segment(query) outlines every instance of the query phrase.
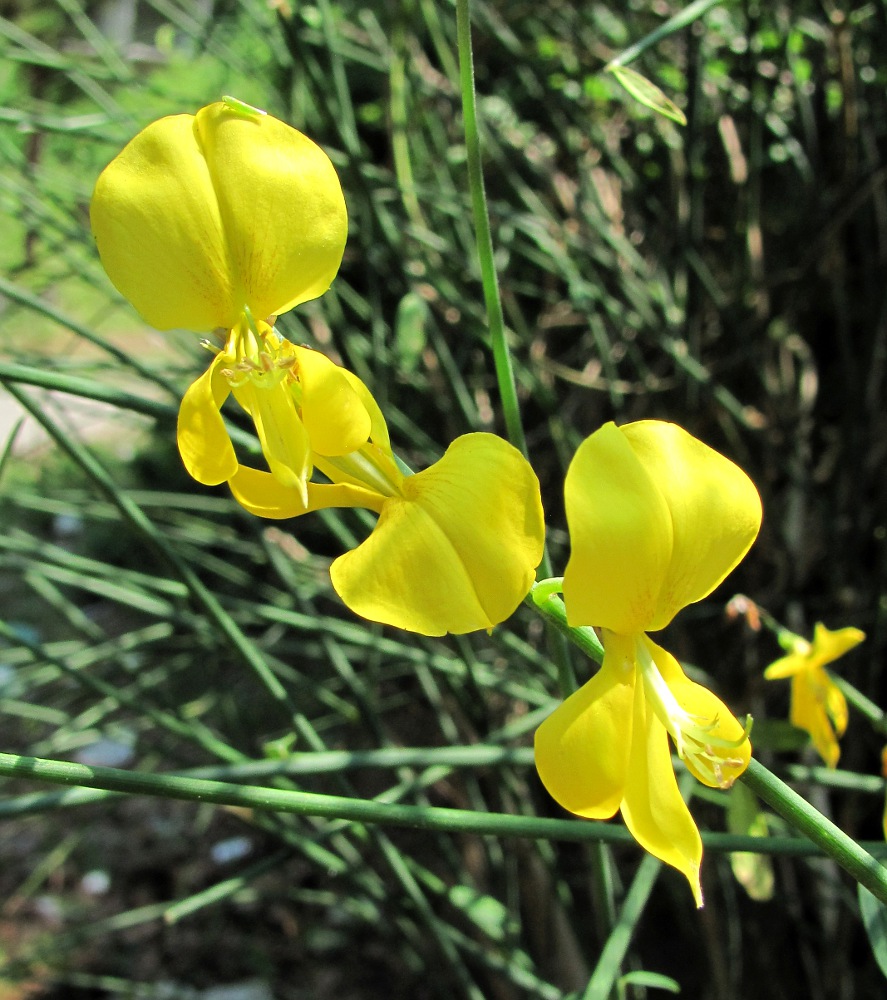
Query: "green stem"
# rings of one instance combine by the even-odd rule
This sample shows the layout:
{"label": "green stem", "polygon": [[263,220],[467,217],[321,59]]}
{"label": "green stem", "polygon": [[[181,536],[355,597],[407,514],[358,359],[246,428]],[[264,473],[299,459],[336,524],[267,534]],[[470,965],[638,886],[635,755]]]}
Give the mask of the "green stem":
{"label": "green stem", "polygon": [[677,31],[685,28],[704,15],[709,10],[719,4],[723,0],[695,0],[643,38],[629,47],[608,63],[605,69],[609,69],[615,66],[623,66],[634,60],[646,50]]}
{"label": "green stem", "polygon": [[[541,580],[533,586],[525,602],[536,611],[559,632],[564,635],[596,663],[603,664],[604,648],[593,628],[586,626],[572,627],[568,624],[564,602],[556,593],[561,589],[562,579]],[[570,686],[565,693],[561,684],[562,696],[566,697],[574,691],[576,685]]]}
{"label": "green stem", "polygon": [[753,758],[741,780],[797,830],[805,835],[827,855],[834,860],[881,902],[887,904],[887,870],[871,855],[793,790]]}
{"label": "green stem", "polygon": [[[457,42],[468,176],[474,224],[491,344],[507,437],[528,459],[529,455],[522,423],[515,376],[506,334],[504,317],[496,271],[491,230],[483,176],[480,135],[478,125],[471,30],[471,0],[456,0]],[[561,691],[564,697],[575,689],[576,682],[567,644],[558,635],[552,635],[550,646],[552,658],[557,666]],[[549,578],[553,572],[547,541],[544,545],[538,575]]]}
{"label": "green stem", "polygon": [[583,1000],[604,1000],[611,995],[632,938],[663,864],[651,855],[645,855],[627,893],[621,910],[598,960],[596,967],[583,996]]}
{"label": "green stem", "polygon": [[863,715],[881,737],[887,736],[887,714],[853,685],[841,676],[829,672],[829,675],[845,696],[848,702]]}
{"label": "green stem", "polygon": [[[46,793],[22,796],[19,808],[0,809],[0,815],[19,815],[96,801],[96,797],[85,793],[83,789],[99,789],[109,793],[145,795],[283,813],[455,833],[536,839],[633,844],[633,837],[623,825],[592,821],[581,821],[424,806],[407,805],[210,780],[183,774],[153,774],[0,752],[0,775],[78,788],[78,794],[61,793],[55,798]],[[821,853],[817,847],[797,838],[767,838],[703,832],[704,849],[713,852],[744,851],[772,855],[809,856]],[[868,844],[872,850],[887,854],[887,843]],[[878,898],[887,901],[887,891],[871,889]],[[431,755],[436,751],[426,747],[422,752]]]}
{"label": "green stem", "polygon": [[49,435],[80,467],[118,509],[125,520],[147,539],[176,572],[194,600],[217,629],[261,680],[272,697],[291,718],[296,715],[296,710],[286,690],[257,647],[248,639],[221,604],[215,594],[202,582],[180,554],[162,535],[139,507],[126,495],[121,492],[103,467],[81,443],[50,418],[48,414],[15,384],[0,380],[6,390],[46,431]]}
{"label": "green stem", "polygon": [[[506,336],[504,318],[495,266],[493,247],[483,176],[477,115],[470,19],[470,0],[456,0],[457,41],[459,58],[461,91],[468,175],[477,245],[493,355],[508,439],[527,457],[528,452],[521,420],[515,378]],[[549,575],[550,571],[546,569],[543,574]]]}

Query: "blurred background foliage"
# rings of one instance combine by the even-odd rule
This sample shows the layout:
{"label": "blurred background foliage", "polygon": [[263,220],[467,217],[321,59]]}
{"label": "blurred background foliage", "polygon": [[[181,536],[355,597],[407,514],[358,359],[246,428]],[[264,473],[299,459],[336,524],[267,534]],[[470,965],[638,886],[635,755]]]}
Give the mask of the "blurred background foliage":
{"label": "blurred background foliage", "polygon": [[[157,771],[285,758],[291,751],[485,743],[524,748],[557,692],[540,623],[524,613],[492,634],[434,642],[353,621],[330,592],[327,563],[367,527],[352,511],[281,525],[250,520],[222,490],[196,489],[180,468],[172,433],[179,394],[207,360],[193,335],[149,331],[104,277],[88,229],[88,202],[97,173],[147,122],[233,94],[295,125],[326,148],[339,170],[350,210],[350,237],[341,273],[329,294],[282,319],[283,332],[346,363],[372,387],[388,417],[396,450],[415,468],[434,460],[458,433],[501,429],[468,203],[452,5],[425,0],[317,0],[0,0],[0,377],[0,568],[2,749]],[[776,768],[805,743],[785,731],[786,689],[760,681],[776,642],[723,615],[731,590],[741,589],[804,635],[816,621],[864,628],[869,639],[839,670],[881,705],[887,600],[887,367],[887,4],[807,1],[700,3],[696,22],[647,49],[634,64],[686,112],[683,129],[636,104],[602,67],[681,9],[669,0],[621,2],[475,2],[475,59],[494,242],[533,462],[541,480],[556,568],[567,558],[560,483],[576,444],[605,420],[673,419],[744,466],[760,488],[766,513],[760,542],[723,590],[680,616],[665,645],[702,670],[736,710],[754,713],[756,752]],[[0,997],[348,998],[561,997],[584,992],[626,888],[638,869],[639,851],[621,847],[606,861],[610,886],[595,883],[596,852],[588,847],[377,830],[161,802],[72,796],[7,781],[0,835]],[[753,902],[713,852],[703,866],[707,908],[697,915],[679,875],[653,872],[628,957],[607,958],[596,988],[641,997],[666,986],[697,998],[883,996],[850,885],[825,861],[778,859],[774,897]],[[276,778],[311,790],[554,816],[526,757],[487,769],[405,766]],[[883,798],[803,788],[856,838],[880,838]],[[883,739],[852,717],[841,767],[876,775]],[[724,829],[725,797],[697,795],[693,808],[703,827]],[[270,667],[276,684],[256,676],[256,657]]]}

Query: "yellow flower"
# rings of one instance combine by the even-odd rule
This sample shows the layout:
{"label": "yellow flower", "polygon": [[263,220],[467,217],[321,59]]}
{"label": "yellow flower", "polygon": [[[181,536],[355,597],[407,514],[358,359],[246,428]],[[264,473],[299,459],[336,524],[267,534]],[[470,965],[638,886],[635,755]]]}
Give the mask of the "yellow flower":
{"label": "yellow flower", "polygon": [[529,464],[515,448],[494,434],[477,433],[460,436],[437,463],[416,475],[404,475],[393,456],[383,418],[371,395],[356,377],[340,368],[367,408],[372,428],[367,443],[347,454],[314,454],[314,465],[332,482],[307,484],[305,500],[300,489],[282,484],[273,474],[241,466],[228,483],[236,499],[247,511],[268,518],[289,518],[326,507],[364,507],[381,515],[368,539],[333,562],[330,570],[334,588],[348,607],[360,616],[429,636],[493,628],[511,614],[527,594],[542,555],[544,524],[538,482]]}
{"label": "yellow flower", "polygon": [[271,473],[282,485],[297,488],[303,503],[307,505],[307,485],[314,469],[313,455],[342,456],[364,445],[371,433],[371,418],[363,398],[370,394],[359,380],[318,352],[291,344],[265,323],[250,324],[244,319],[230,332],[224,349],[218,353],[207,372],[191,385],[183,398],[178,421],[178,446],[187,470],[196,480],[208,486],[231,480],[240,467],[219,409],[230,393],[252,418]]}
{"label": "yellow flower", "polygon": [[[347,231],[347,213],[337,174],[325,153],[301,133],[268,115],[222,102],[203,107],[197,114],[165,117],[140,132],[99,176],[91,203],[91,224],[103,265],[116,287],[154,327],[220,331],[227,339],[208,372],[190,387],[179,413],[178,444],[189,473],[205,484],[221,483],[236,472],[237,463],[217,410],[231,390],[253,419],[270,468],[281,482],[304,488],[311,473],[309,439],[311,418],[323,447],[348,451],[367,438],[368,420],[340,375],[281,339],[272,328],[274,317],[326,292],[341,263]],[[307,396],[299,419],[300,394]]]}
{"label": "yellow flower", "polygon": [[760,528],[761,506],[755,487],[739,468],[674,424],[650,420],[617,427],[610,422],[581,444],[566,475],[565,500],[572,550],[562,586],[569,624],[598,627],[606,651],[600,671],[556,710],[536,732],[536,767],[548,791],[567,810],[587,818],[609,818],[619,809],[631,833],[646,850],[681,871],[689,881],[698,905],[703,904],[699,876],[703,845],[678,787],[669,752],[668,735],[689,771],[707,786],[728,788],[747,765],[751,752],[746,730],[714,694],[687,678],[675,658],[652,641],[645,632],[663,629],[680,609],[705,597],[739,564]]}
{"label": "yellow flower", "polygon": [[824,668],[863,641],[866,635],[857,628],[849,627],[831,631],[821,623],[816,623],[812,644],[799,636],[784,632],[782,641],[790,644],[790,652],[766,668],[764,675],[767,680],[791,678],[790,723],[809,732],[815,748],[829,768],[836,767],[840,754],[838,740],[847,729],[848,711],[845,697]]}
{"label": "yellow flower", "polygon": [[[135,137],[99,177],[91,203],[91,222],[101,259],[113,283],[154,327],[221,331],[225,340],[206,373],[192,384],[182,400],[177,433],[180,452],[190,475],[208,486],[227,481],[236,499],[251,513],[283,519],[327,507],[364,507],[381,515],[368,540],[332,564],[332,583],[348,607],[365,617],[431,636],[491,628],[512,613],[528,591],[542,554],[544,528],[538,481],[521,453],[493,434],[471,434],[457,440],[438,463],[418,475],[404,475],[393,456],[384,419],[368,388],[355,376],[315,351],[288,343],[273,327],[275,316],[326,292],[340,264],[347,230],[346,210],[338,178],[327,156],[305,136],[266,114],[228,100],[189,114],[160,119]],[[219,410],[231,394],[254,422],[269,472],[240,465]],[[315,468],[331,481],[321,484],[311,481]]]}

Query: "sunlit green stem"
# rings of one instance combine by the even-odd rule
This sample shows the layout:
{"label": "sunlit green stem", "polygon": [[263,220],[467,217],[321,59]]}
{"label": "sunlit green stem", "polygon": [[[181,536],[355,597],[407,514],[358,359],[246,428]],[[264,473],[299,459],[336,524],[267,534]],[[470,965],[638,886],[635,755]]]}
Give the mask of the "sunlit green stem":
{"label": "sunlit green stem", "polygon": [[[109,793],[146,795],[267,811],[425,829],[443,832],[554,840],[632,844],[633,838],[623,825],[467,810],[400,804],[211,780],[184,774],[156,774],[105,767],[95,767],[72,762],[0,753],[0,775],[84,789],[102,789]],[[819,854],[819,848],[796,838],[759,837],[703,832],[705,850],[715,852],[750,851],[775,855],[807,856]],[[94,796],[67,792],[55,798],[46,793],[22,796],[11,809],[0,806],[0,815],[19,815],[94,801]],[[424,748],[411,751],[435,761],[443,748]],[[871,890],[881,900],[887,902],[887,885]],[[887,844],[866,845],[887,855]],[[471,753],[474,748],[458,748],[462,756]],[[236,764],[227,773],[239,773]]]}
{"label": "sunlit green stem", "polygon": [[[538,581],[531,590],[526,600],[527,604],[536,610],[539,614],[598,664],[603,663],[604,647],[592,627],[572,627],[568,624],[563,600],[557,594],[561,591],[562,577]],[[565,697],[573,692],[575,685],[571,685],[567,691],[560,692]]]}
{"label": "sunlit green stem", "polygon": [[883,737],[887,737],[887,715],[884,711],[844,678],[838,675],[830,673],[830,677],[842,692],[850,704],[863,715],[876,731]]}
{"label": "sunlit green stem", "polygon": [[504,318],[496,273],[492,240],[483,177],[477,116],[470,20],[470,0],[456,0],[457,39],[468,175],[477,245],[492,348],[507,434],[510,441],[527,456],[527,448],[521,420],[514,373],[506,337]]}
{"label": "sunlit green stem", "polygon": [[141,509],[126,495],[122,493],[102,466],[84,446],[50,418],[49,414],[12,383],[4,382],[5,389],[46,431],[55,442],[67,453],[118,509],[125,520],[135,528],[174,569],[192,597],[211,622],[256,674],[279,706],[292,717],[297,711],[288,693],[259,650],[245,635],[213,594],[180,555],[157,530]]}
{"label": "sunlit green stem", "polygon": [[887,870],[884,866],[792,789],[753,758],[741,780],[797,830],[805,835],[883,903],[887,903]]}
{"label": "sunlit green stem", "polygon": [[[468,176],[475,232],[493,356],[507,438],[528,458],[528,449],[521,420],[516,381],[508,344],[495,264],[492,237],[484,184],[477,113],[471,26],[471,0],[456,0],[457,44]],[[575,679],[567,643],[557,634],[552,634],[550,646],[552,658],[557,666],[562,692],[571,692],[575,687]],[[550,577],[553,571],[546,542],[538,570],[539,577]]]}

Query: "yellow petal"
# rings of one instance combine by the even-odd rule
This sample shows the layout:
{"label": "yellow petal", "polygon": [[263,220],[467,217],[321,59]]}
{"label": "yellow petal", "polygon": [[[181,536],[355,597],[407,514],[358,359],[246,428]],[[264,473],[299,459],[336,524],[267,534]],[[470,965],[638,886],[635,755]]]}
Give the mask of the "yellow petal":
{"label": "yellow petal", "polygon": [[821,670],[826,686],[826,692],[825,703],[826,711],[834,727],[836,734],[839,738],[845,733],[848,722],[848,708],[845,696],[841,690],[825,670]]}
{"label": "yellow petal", "polygon": [[672,527],[668,509],[654,481],[619,428],[610,422],[586,439],[578,449],[568,469],[565,482],[565,503],[572,551],[564,576],[564,599],[570,625],[597,625],[627,636],[645,631],[656,616],[658,596],[667,571],[672,549]]}
{"label": "yellow petal", "polygon": [[768,666],[763,673],[766,680],[784,679],[792,676],[807,669],[810,663],[809,654],[802,652],[791,652]]}
{"label": "yellow petal", "polygon": [[233,326],[239,311],[233,292],[231,267],[218,204],[207,164],[194,136],[194,116],[180,115],[161,119],[140,132],[108,166],[97,180],[90,207],[91,223],[101,260],[113,284],[152,326],[162,330],[177,327],[199,330]]}
{"label": "yellow petal", "polygon": [[562,807],[575,814],[588,818],[602,819],[611,817],[619,807],[623,797],[632,739],[634,692],[636,681],[633,638],[614,637],[606,646],[604,662],[598,673],[555,710],[537,729],[535,737],[535,764],[541,780],[548,792]]}
{"label": "yellow petal", "polygon": [[258,320],[277,315],[326,292],[341,263],[347,232],[347,216],[341,187],[333,165],[320,147],[296,130],[269,115],[244,117],[232,112],[224,103],[215,103],[200,110],[196,115],[195,134],[208,164],[234,274],[236,291]]}
{"label": "yellow petal", "polygon": [[362,545],[333,562],[331,573],[335,589],[352,610],[363,617],[427,635],[456,634],[493,627],[511,614],[529,590],[542,553],[544,529],[538,483],[532,469],[516,449],[492,434],[471,434],[458,438],[439,462],[423,472],[403,479],[403,496],[388,499],[376,528]]}
{"label": "yellow petal", "polygon": [[626,425],[620,428],[647,473],[655,483],[669,511],[673,530],[672,553],[656,604],[656,612],[644,631],[654,631],[665,627],[680,609],[705,597],[732,571],[748,551],[760,528],[762,513],[759,494],[748,476],[732,462],[673,423],[649,420]]}
{"label": "yellow petal", "polygon": [[236,501],[249,512],[257,516],[274,519],[285,519],[298,516],[305,513],[331,507],[363,507],[377,511],[381,508],[381,499],[377,495],[348,484],[334,485],[307,483],[307,504],[303,499],[301,491],[297,488],[283,486],[271,473],[241,466],[229,481],[229,486]]}
{"label": "yellow petal", "polygon": [[865,633],[857,628],[849,627],[831,631],[820,622],[816,622],[812,647],[812,658],[818,665],[823,666],[841,657],[865,639]]}
{"label": "yellow petal", "polygon": [[835,731],[828,716],[826,707],[829,681],[826,676],[824,683],[822,676],[825,672],[820,669],[814,675],[808,671],[792,677],[790,717],[792,724],[808,732],[815,748],[829,769],[836,767],[840,756],[840,749]]}
{"label": "yellow petal", "polygon": [[226,361],[225,355],[218,355],[207,371],[192,384],[185,393],[179,410],[177,426],[177,442],[185,468],[194,479],[205,485],[216,485],[231,478],[237,470],[238,462],[228,433],[219,410],[230,392],[229,383],[220,370]]}
{"label": "yellow petal", "polygon": [[[751,745],[744,728],[721,699],[705,687],[689,679],[674,656],[645,637],[645,641],[662,676],[681,708],[696,720],[708,738],[702,756],[692,753],[692,742],[688,741],[684,764],[698,780],[711,787],[727,788],[746,770],[751,756]],[[740,741],[738,745],[726,746],[721,744],[735,744]]]}
{"label": "yellow petal", "polygon": [[368,441],[371,430],[371,418],[360,397],[345,374],[345,370],[318,352],[297,346],[295,352],[298,361],[299,379],[301,386],[301,418],[310,440],[312,450],[326,456],[339,456],[355,451]]}
{"label": "yellow petal", "polygon": [[690,884],[697,906],[702,906],[700,872],[702,845],[698,830],[679,790],[671,762],[667,733],[662,724],[646,703],[642,684],[636,684],[631,755],[628,764],[626,785],[621,811],[627,827],[641,846],[650,853],[683,873]]}
{"label": "yellow petal", "polygon": [[284,381],[267,386],[248,381],[234,391],[236,399],[251,416],[259,438],[263,454],[274,477],[284,486],[296,488],[304,492],[308,480],[312,472],[311,445],[308,435],[298,415],[290,386]]}
{"label": "yellow petal", "polygon": [[196,330],[233,327],[246,306],[258,320],[278,314],[325,292],[341,262],[347,230],[347,216],[338,177],[325,153],[302,134],[270,116],[243,117],[220,102],[201,109],[196,116],[182,115],[160,119],[138,134],[98,178],[91,205],[91,224],[101,259],[113,283],[150,324],[160,329],[179,327]]}
{"label": "yellow petal", "polygon": [[371,425],[369,436],[370,440],[384,452],[390,454],[391,450],[389,434],[385,419],[377,402],[367,387],[358,377],[348,370],[343,368],[341,370],[358,396],[370,417]]}

